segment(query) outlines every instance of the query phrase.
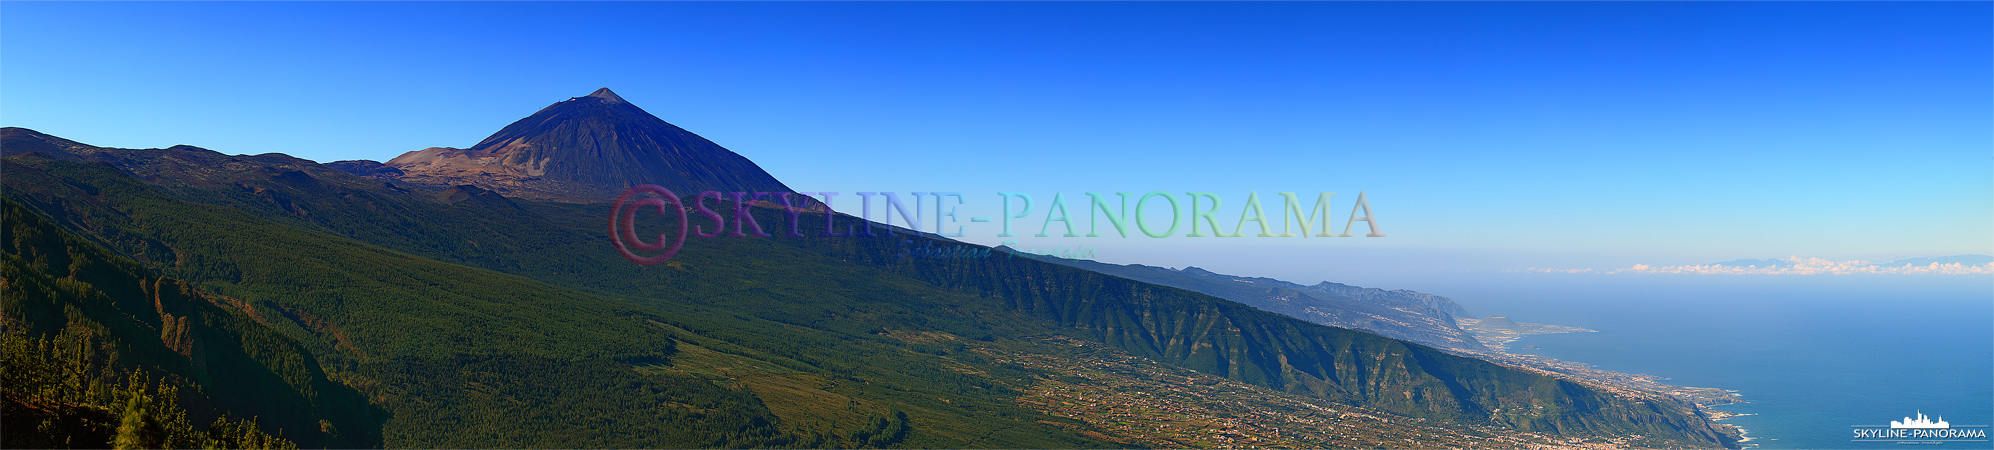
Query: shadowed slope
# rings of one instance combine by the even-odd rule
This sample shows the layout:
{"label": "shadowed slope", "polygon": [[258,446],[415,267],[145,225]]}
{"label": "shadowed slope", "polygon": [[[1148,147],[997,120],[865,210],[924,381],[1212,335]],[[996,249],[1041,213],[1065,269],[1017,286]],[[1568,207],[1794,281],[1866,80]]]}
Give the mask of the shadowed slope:
{"label": "shadowed slope", "polygon": [[[513,197],[570,202],[607,202],[632,185],[657,184],[685,196],[704,191],[790,192],[788,188],[743,156],[655,117],[604,88],[589,95],[558,102],[509,125],[468,149],[432,148],[404,154],[386,162],[385,168],[349,161],[354,170],[425,186],[476,185]],[[396,176],[384,168],[397,169],[404,173]]]}

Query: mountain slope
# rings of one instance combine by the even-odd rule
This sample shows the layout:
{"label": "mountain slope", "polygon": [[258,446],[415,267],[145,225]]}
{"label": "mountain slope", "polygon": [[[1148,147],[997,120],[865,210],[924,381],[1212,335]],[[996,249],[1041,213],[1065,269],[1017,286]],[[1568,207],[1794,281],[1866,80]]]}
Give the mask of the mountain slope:
{"label": "mountain slope", "polygon": [[1182,290],[1146,284],[1019,257],[942,260],[896,258],[888,241],[856,239],[829,246],[818,241],[794,240],[799,244],[958,292],[971,293],[1068,328],[1079,337],[1108,344],[1134,355],[1283,391],[1376,408],[1403,415],[1464,424],[1493,423],[1519,430],[1585,435],[1622,433],[1669,437],[1706,446],[1727,442],[1716,427],[1693,414],[1693,406],[1662,397],[1622,398],[1575,383],[1357,331],[1327,327]]}
{"label": "mountain slope", "polygon": [[[191,412],[190,422],[204,425],[227,413],[240,418],[256,417],[263,428],[309,447],[377,447],[382,443],[377,424],[386,415],[352,389],[329,380],[317,360],[298,344],[238,311],[218,305],[227,300],[213,298],[181,280],[150,275],[141,265],[71,236],[9,198],[4,201],[5,228],[0,228],[0,245],[4,245],[4,259],[0,259],[0,291],[5,293],[4,322],[9,332],[37,338],[64,334],[97,343],[85,351],[106,360],[92,362],[111,375],[139,369],[155,378],[165,376],[194,388],[169,401],[184,404]],[[22,439],[41,430],[17,430],[28,434],[8,438]],[[10,368],[9,377],[23,376],[20,368]],[[9,416],[10,422],[31,420],[26,416]],[[9,389],[24,380],[9,379]]]}
{"label": "mountain slope", "polygon": [[[244,302],[246,310],[306,345],[337,378],[361,391],[394,414],[380,431],[389,447],[703,447],[911,445],[930,447],[1096,447],[1110,444],[1038,420],[1053,420],[1012,403],[1000,381],[1022,377],[1014,370],[985,366],[972,378],[895,338],[862,334],[866,327],[841,335],[803,333],[724,310],[691,311],[644,308],[515,276],[423,259],[317,231],[282,225],[234,209],[179,201],[107,164],[69,162],[32,154],[6,158],[6,198],[120,251],[151,255],[156,268]],[[504,203],[436,203],[437,211],[513,208]],[[862,342],[847,342],[853,335],[871,336]],[[680,338],[693,350],[680,355]]]}
{"label": "mountain slope", "polygon": [[747,159],[706,139],[663,121],[604,88],[590,94],[556,103],[507,126],[468,149],[434,148],[406,153],[377,166],[363,161],[343,162],[342,168],[358,173],[411,184],[436,186],[475,185],[513,197],[572,202],[607,202],[632,185],[657,184],[685,196],[705,191],[790,192],[788,188]]}
{"label": "mountain slope", "polygon": [[1417,342],[1437,347],[1487,353],[1488,348],[1457,326],[1454,320],[1456,316],[1471,317],[1466,310],[1445,297],[1404,290],[1390,291],[1325,282],[1310,287],[1274,279],[1223,275],[1192,267],[1179,270],[1133,264],[1117,265],[1085,260],[1043,258],[1050,262],[1090,271],[1149,283],[1186,289],[1325,325],[1369,331],[1383,336]]}
{"label": "mountain slope", "polygon": [[[361,309],[407,310],[404,317],[442,317],[463,328],[469,345],[431,338],[394,338],[411,352],[466,348],[497,350],[480,335],[573,326],[614,317],[582,343],[688,342],[686,355],[662,349],[610,357],[581,345],[528,352],[550,356],[578,354],[603,366],[560,379],[677,376],[738,388],[772,415],[761,442],[803,442],[830,434],[851,437],[840,424],[878,414],[887,429],[911,423],[906,446],[1084,446],[1105,444],[1085,433],[1103,433],[1022,411],[1015,400],[1034,372],[963,352],[957,343],[968,340],[1028,349],[1037,336],[1057,334],[1103,343],[1130,354],[1299,395],[1461,426],[1494,426],[1577,437],[1643,434],[1661,445],[1724,445],[1728,438],[1681,405],[1614,396],[1587,387],[1361,332],[1325,327],[1199,294],[1003,255],[983,260],[923,260],[898,257],[902,238],[694,238],[672,262],[656,266],[633,266],[611,251],[601,231],[608,205],[541,204],[461,190],[463,202],[428,193],[369,186],[359,177],[258,157],[230,157],[232,166],[198,173],[227,183],[160,182],[175,198],[215,198],[241,208],[220,208],[184,202],[133,182],[113,168],[26,155],[8,157],[8,193],[68,227],[130,254],[154,255],[154,264],[246,299],[281,304],[351,327],[331,329],[364,336],[390,336],[423,326],[375,326],[349,317]],[[455,410],[384,397],[400,422],[389,423],[390,445],[513,446],[504,434],[464,437],[418,432],[438,421],[486,408],[526,415],[559,399],[501,402],[503,386],[531,386],[512,369],[540,373],[557,369],[540,363],[458,357],[399,362],[361,345],[358,353],[338,347],[338,332],[289,318],[316,353],[356,360],[354,373],[388,393],[474,399],[476,408]],[[454,310],[410,302],[435,295],[450,304],[502,297],[523,307],[503,320],[461,320]],[[337,284],[271,273],[269,266],[296,263],[333,275]],[[767,230],[786,229],[784,213],[757,207],[757,217]],[[470,284],[396,274],[413,269],[477,279]],[[314,292],[342,288],[362,304],[350,307]],[[518,420],[501,415],[471,414],[482,428]],[[476,269],[445,267],[427,258],[513,274],[524,283]],[[666,336],[620,327],[627,320],[655,324]],[[552,310],[542,295],[590,307]],[[491,373],[507,383],[479,382],[453,374]],[[831,407],[839,397],[865,405],[856,413]],[[300,261],[305,255],[333,256],[333,264]],[[823,217],[806,213],[803,224],[823,224]],[[529,337],[527,350],[549,346]]]}
{"label": "mountain slope", "polygon": [[[242,302],[237,308],[303,343],[327,368],[329,375],[357,388],[393,413],[380,433],[386,440],[360,446],[488,447],[493,446],[753,446],[788,439],[777,432],[747,426],[769,418],[751,397],[685,377],[638,373],[619,361],[663,359],[674,350],[669,332],[645,324],[641,312],[608,301],[519,278],[419,259],[321,234],[271,224],[231,209],[176,201],[106,165],[66,162],[26,155],[6,159],[7,197],[39,215],[86,227],[97,240],[122,249],[174,255],[171,259],[153,257],[167,273],[188,278]],[[644,408],[659,401],[726,406],[720,414]],[[523,409],[512,405],[525,400],[547,408]],[[382,427],[377,420],[358,427]],[[520,429],[519,423],[544,425]]]}

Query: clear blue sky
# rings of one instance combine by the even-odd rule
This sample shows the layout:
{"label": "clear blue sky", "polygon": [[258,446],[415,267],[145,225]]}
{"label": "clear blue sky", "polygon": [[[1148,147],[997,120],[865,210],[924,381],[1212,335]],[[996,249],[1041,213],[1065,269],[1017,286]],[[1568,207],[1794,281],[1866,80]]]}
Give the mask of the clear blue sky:
{"label": "clear blue sky", "polygon": [[[1025,247],[1089,245],[1101,260],[1209,268],[1310,282],[1326,279],[1391,286],[1402,275],[1523,268],[1687,264],[1789,255],[1870,260],[1994,251],[1994,10],[1989,3],[1570,3],[633,3],[42,3],[0,2],[0,125],[26,127],[95,145],[144,148],[188,143],[228,153],[280,152],[320,161],[385,158],[431,146],[467,146],[547,104],[606,86],[648,111],[747,156],[795,189],[809,191],[965,192],[966,215],[996,215],[999,191],[1031,191],[1042,206],[1057,191],[1211,191],[1228,201],[1220,222],[1230,228],[1247,193],[1336,191],[1338,229],[1358,191],[1365,191],[1389,238],[1324,239],[1026,239]],[[970,241],[996,244],[994,224],[968,230]],[[1035,232],[1042,210],[1020,225]]]}

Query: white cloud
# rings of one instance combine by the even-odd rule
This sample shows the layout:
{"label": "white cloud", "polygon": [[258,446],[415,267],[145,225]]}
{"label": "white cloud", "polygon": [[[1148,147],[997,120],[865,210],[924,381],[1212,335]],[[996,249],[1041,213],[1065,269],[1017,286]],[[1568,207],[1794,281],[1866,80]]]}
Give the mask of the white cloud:
{"label": "white cloud", "polygon": [[1765,266],[1712,264],[1696,265],[1656,266],[1637,264],[1627,268],[1607,269],[1582,268],[1577,269],[1530,268],[1523,271],[1540,273],[1659,274],[1754,275],[1881,274],[1944,274],[1949,275],[1972,274],[1994,274],[1994,264],[1931,263],[1924,265],[1888,265],[1855,260],[1837,262],[1818,258],[1804,258],[1795,256],[1779,260],[1783,263]]}

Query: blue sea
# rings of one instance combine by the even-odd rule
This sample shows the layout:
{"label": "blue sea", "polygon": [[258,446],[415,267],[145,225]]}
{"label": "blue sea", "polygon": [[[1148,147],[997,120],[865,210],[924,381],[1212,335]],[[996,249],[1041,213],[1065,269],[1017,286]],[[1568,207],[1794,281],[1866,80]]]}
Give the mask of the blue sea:
{"label": "blue sea", "polygon": [[[1853,425],[1883,425],[1921,412],[1955,425],[1988,425],[1994,421],[1994,276],[1753,276],[1516,274],[1415,289],[1451,297],[1478,315],[1504,315],[1518,321],[1576,326],[1599,332],[1529,336],[1511,344],[1510,350],[1593,364],[1600,369],[1665,376],[1674,384],[1735,390],[1749,403],[1719,408],[1749,415],[1726,420],[1748,430],[1748,444],[1763,448],[1902,448],[1897,442],[1852,442]],[[1950,442],[1934,448],[1990,448],[1989,442]]]}

